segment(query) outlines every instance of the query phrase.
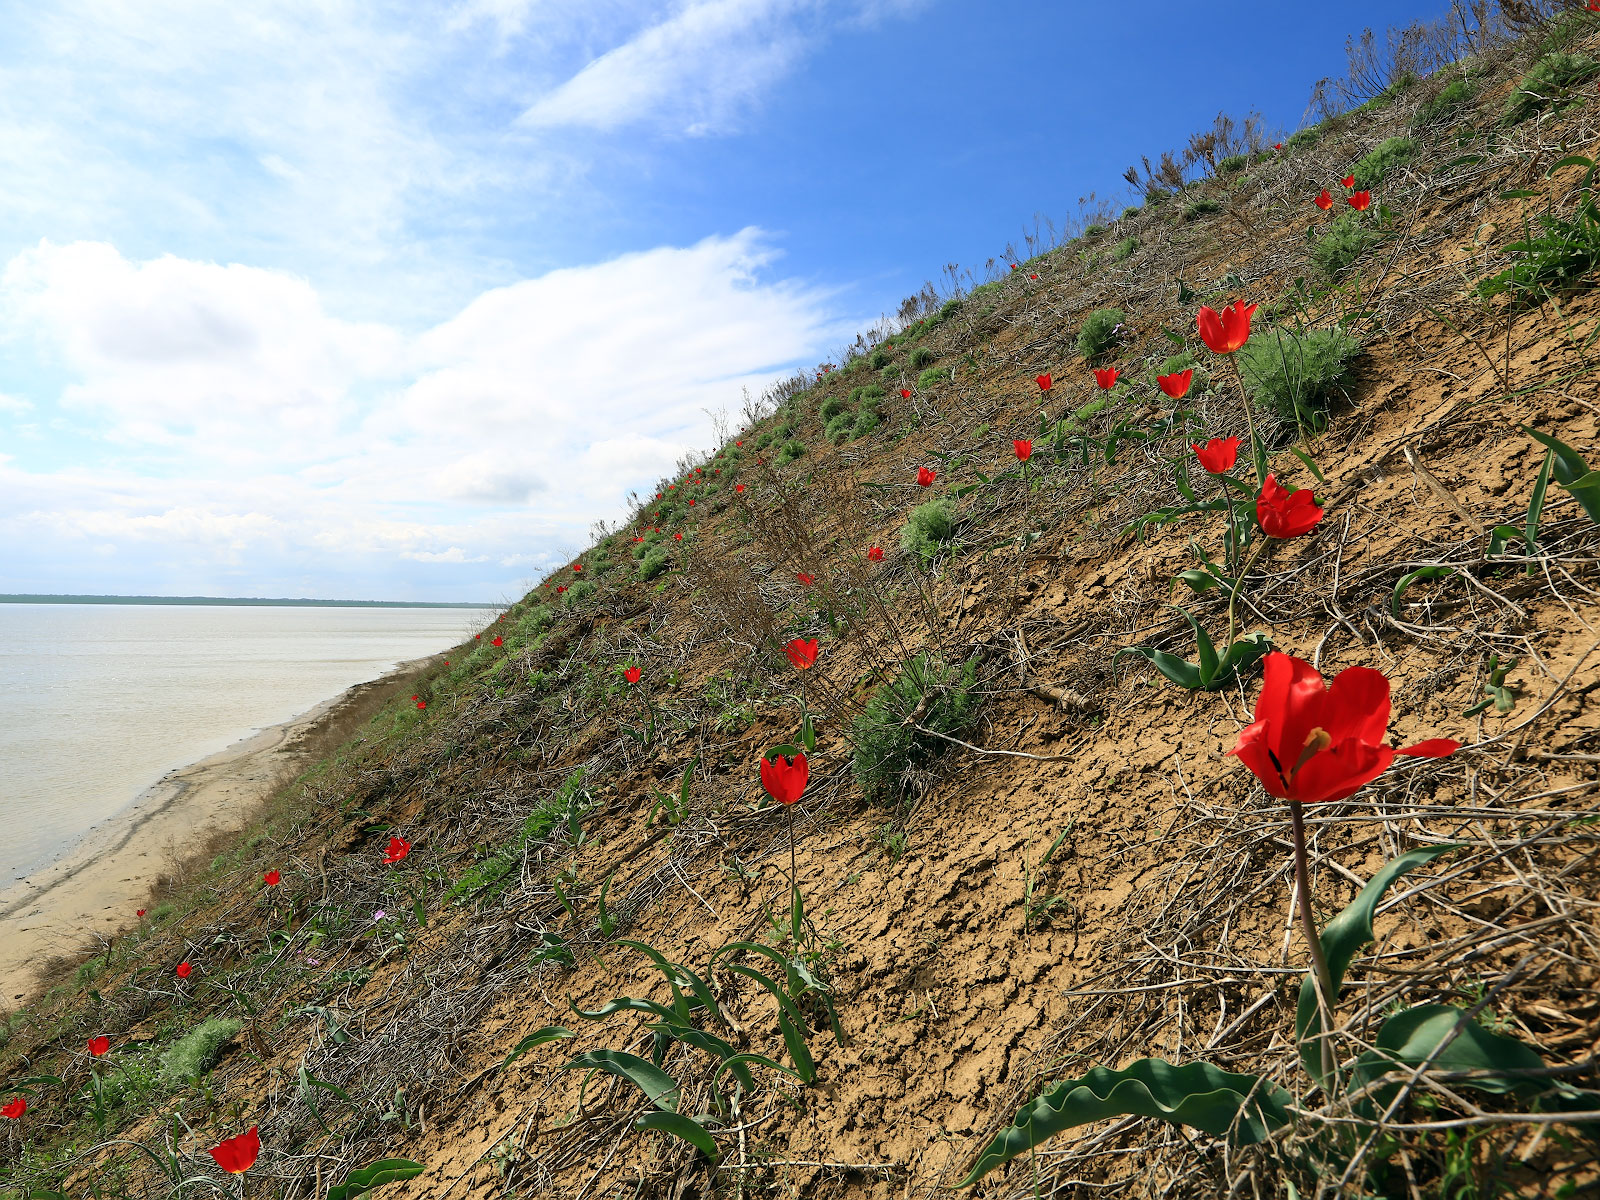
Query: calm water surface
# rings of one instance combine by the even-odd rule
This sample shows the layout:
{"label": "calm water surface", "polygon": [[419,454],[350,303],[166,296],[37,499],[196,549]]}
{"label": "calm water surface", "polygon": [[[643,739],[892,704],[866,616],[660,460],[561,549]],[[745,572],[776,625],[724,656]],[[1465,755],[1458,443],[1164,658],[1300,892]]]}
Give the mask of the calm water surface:
{"label": "calm water surface", "polygon": [[0,888],[64,852],[91,827],[116,814],[169,770],[194,762],[252,733],[287,720],[351,686],[377,677],[400,662],[437,652],[462,641],[493,615],[489,610],[127,605],[0,604]]}

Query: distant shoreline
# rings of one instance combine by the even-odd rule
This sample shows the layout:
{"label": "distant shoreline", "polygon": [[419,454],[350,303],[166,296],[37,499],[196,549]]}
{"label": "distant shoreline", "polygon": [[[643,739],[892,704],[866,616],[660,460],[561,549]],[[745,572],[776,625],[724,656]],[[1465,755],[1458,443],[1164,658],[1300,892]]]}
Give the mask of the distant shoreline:
{"label": "distant shoreline", "polygon": [[500,604],[481,602],[425,602],[315,599],[305,598],[269,598],[181,596],[177,597],[47,594],[0,594],[0,603],[23,604],[142,605],[302,607],[352,608],[453,609],[490,609],[504,607]]}
{"label": "distant shoreline", "polygon": [[167,774],[144,790],[133,804],[90,829],[56,860],[0,891],[0,1013],[13,1007],[54,978],[52,967],[75,959],[138,924],[136,908],[159,901],[162,884],[206,862],[233,835],[257,822],[279,788],[358,732],[388,700],[403,693],[451,652],[446,651],[401,663],[378,678],[353,685],[292,719],[250,734],[224,749]]}

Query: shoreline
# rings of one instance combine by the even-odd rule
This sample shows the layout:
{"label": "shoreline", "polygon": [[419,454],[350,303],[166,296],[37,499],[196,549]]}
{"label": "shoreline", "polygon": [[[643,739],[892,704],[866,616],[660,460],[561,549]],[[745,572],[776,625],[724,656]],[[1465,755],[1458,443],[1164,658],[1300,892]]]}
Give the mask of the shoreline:
{"label": "shoreline", "polygon": [[452,651],[402,662],[376,679],[354,685],[289,720],[258,731],[205,758],[168,772],[124,809],[87,833],[58,859],[0,892],[0,1008],[9,1009],[25,1002],[50,983],[51,967],[90,954],[101,943],[138,925],[137,910],[157,904],[157,889],[200,859],[210,860],[216,841],[249,828],[282,785],[349,738],[387,702]]}

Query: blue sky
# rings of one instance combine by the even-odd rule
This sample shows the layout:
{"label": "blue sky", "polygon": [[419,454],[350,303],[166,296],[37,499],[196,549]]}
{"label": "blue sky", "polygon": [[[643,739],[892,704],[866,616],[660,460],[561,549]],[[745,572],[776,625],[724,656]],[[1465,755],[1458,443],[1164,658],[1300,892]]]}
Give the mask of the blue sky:
{"label": "blue sky", "polygon": [[38,0],[0,6],[0,464],[0,590],[480,600],[508,597],[586,542],[588,528],[712,436],[708,410],[737,410],[741,389],[826,356],[951,262],[980,267],[1042,213],[1061,224],[1089,191],[1123,200],[1122,170],[1140,155],[1177,147],[1218,112],[1260,111],[1275,130],[1297,127],[1313,80],[1341,70],[1347,34],[1434,14],[1440,3],[1126,5],[938,0],[486,0],[374,5],[353,0]]}

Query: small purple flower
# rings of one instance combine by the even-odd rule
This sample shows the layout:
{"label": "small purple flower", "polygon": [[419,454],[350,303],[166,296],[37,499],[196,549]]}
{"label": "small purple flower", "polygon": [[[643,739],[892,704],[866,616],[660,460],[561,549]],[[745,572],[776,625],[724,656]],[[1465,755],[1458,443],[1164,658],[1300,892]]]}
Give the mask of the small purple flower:
{"label": "small purple flower", "polygon": [[374,923],[381,921],[385,918],[385,914],[384,910],[376,910],[373,915],[373,919]]}

